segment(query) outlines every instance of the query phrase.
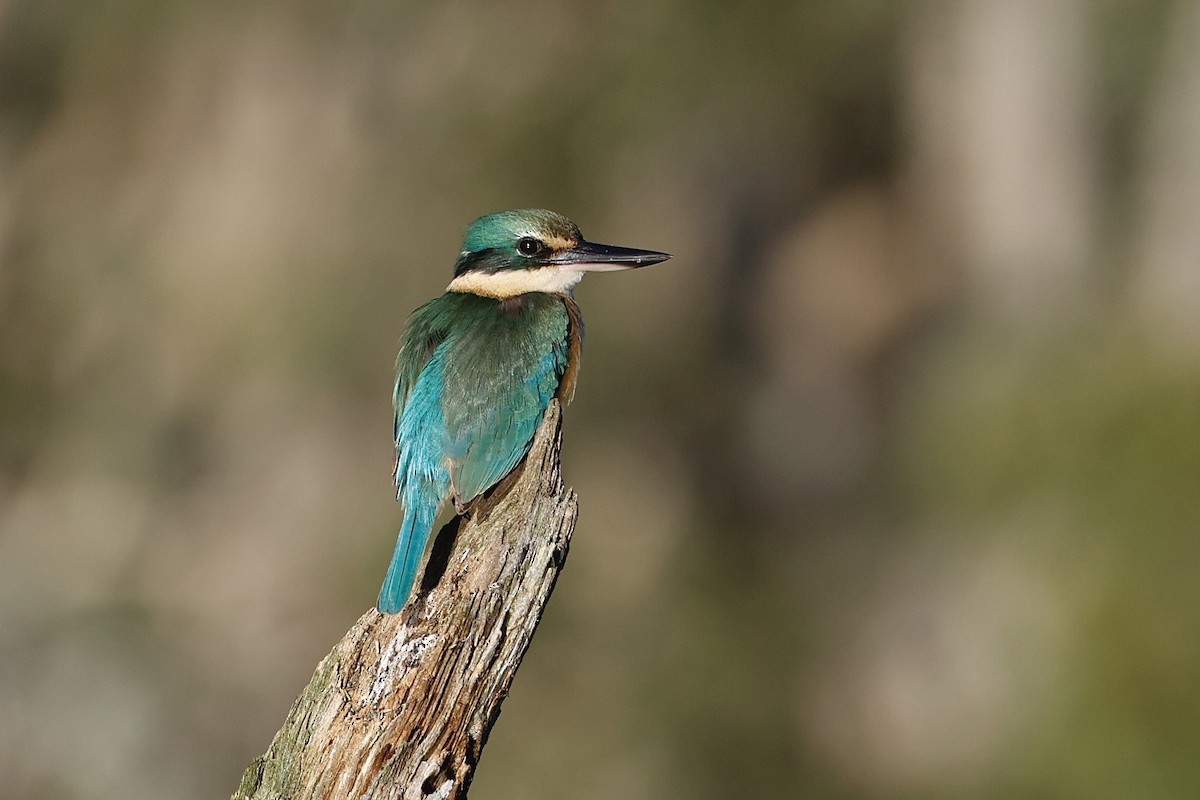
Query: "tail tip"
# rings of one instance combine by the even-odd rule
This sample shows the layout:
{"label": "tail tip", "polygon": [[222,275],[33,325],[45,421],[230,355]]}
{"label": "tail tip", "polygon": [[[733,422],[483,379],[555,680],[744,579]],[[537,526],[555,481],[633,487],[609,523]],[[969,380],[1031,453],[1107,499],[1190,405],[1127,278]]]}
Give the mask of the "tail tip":
{"label": "tail tip", "polygon": [[376,605],[377,610],[384,614],[396,614],[406,605],[407,597],[407,593],[401,596],[398,592],[390,591],[386,588],[380,593]]}
{"label": "tail tip", "polygon": [[376,604],[376,609],[383,614],[390,615],[398,613],[403,606],[401,605],[397,605],[393,602],[387,601],[380,599]]}

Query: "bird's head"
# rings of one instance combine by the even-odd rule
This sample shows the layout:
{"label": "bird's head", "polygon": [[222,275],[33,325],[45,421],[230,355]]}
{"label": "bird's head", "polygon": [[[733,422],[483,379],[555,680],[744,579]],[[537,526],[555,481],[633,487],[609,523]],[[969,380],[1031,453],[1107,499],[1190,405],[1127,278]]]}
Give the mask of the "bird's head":
{"label": "bird's head", "polygon": [[460,255],[455,266],[455,276],[447,290],[504,298],[532,292],[569,293],[587,271],[612,271],[653,265],[671,257],[666,253],[591,243],[584,239],[579,229],[572,221],[557,213],[538,209],[526,209],[493,213],[476,219],[467,230]]}

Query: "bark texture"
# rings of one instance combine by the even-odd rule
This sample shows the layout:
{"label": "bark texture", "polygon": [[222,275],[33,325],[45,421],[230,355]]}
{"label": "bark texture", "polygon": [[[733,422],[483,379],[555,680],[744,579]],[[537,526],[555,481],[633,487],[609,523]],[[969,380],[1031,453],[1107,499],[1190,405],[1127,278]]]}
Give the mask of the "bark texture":
{"label": "bark texture", "polygon": [[454,519],[440,531],[423,578],[421,596],[398,614],[389,616],[368,610],[318,667],[265,754],[249,765],[233,798],[237,800],[356,798],[420,800],[466,797],[480,754],[562,568],[577,515],[577,497],[562,484],[560,472],[560,407],[553,401],[524,463],[489,496],[476,503],[469,518]]}

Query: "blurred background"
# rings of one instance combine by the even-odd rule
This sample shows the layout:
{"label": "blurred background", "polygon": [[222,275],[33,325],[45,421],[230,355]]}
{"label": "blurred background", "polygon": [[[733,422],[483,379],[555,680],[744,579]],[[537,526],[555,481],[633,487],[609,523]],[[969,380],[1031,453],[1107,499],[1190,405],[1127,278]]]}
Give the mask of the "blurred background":
{"label": "blurred background", "polygon": [[672,251],[675,260],[639,273],[592,277],[576,292],[590,327],[578,397],[566,419],[565,476],[580,494],[581,516],[567,568],[483,757],[473,798],[1192,798],[1200,795],[1200,1],[970,0],[727,3],[666,0],[447,2],[0,0],[0,786],[12,800],[225,797],[266,746],[317,663],[375,598],[402,514],[393,498],[390,394],[395,347],[408,312],[446,286],[466,223],[489,210],[540,205],[567,213],[592,240]]}

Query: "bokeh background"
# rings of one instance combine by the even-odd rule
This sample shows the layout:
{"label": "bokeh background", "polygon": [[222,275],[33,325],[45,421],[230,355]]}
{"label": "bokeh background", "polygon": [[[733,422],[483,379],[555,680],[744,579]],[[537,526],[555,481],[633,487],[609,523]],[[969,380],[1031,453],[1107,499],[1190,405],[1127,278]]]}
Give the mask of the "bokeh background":
{"label": "bokeh background", "polygon": [[13,800],[223,798],[268,742],[320,658],[374,599],[402,512],[391,496],[391,364],[407,312],[445,287],[465,224],[490,210],[537,205],[567,212],[593,240],[672,251],[675,260],[639,273],[591,277],[577,292],[590,327],[579,394],[567,417],[565,471],[583,507],[567,569],[484,755],[474,798],[1194,798],[1200,793],[1200,3],[1193,0],[929,0],[925,2],[502,2],[0,0],[0,794]]}

